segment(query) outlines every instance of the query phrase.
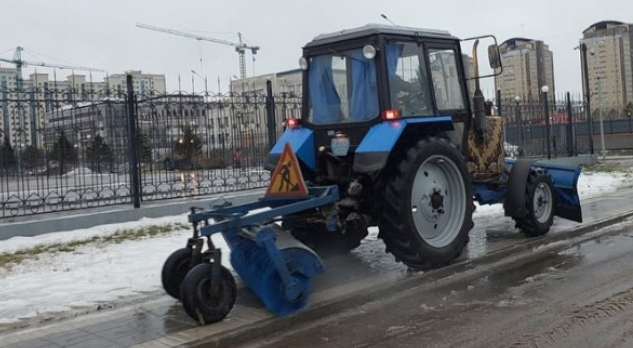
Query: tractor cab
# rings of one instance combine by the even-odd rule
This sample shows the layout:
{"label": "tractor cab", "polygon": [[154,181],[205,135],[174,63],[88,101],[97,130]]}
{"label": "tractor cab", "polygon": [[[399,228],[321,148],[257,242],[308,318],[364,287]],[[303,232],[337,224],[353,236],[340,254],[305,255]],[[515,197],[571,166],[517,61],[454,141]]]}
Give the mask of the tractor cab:
{"label": "tractor cab", "polygon": [[319,156],[331,154],[351,166],[355,173],[369,173],[380,171],[386,163],[389,152],[405,131],[421,138],[430,135],[440,135],[448,139],[467,156],[466,146],[472,113],[466,81],[466,73],[459,40],[446,31],[373,24],[317,36],[304,47],[300,63],[303,73],[303,105],[301,119],[286,120],[287,126],[312,138],[310,148],[300,149],[305,145],[297,143],[298,136],[282,137],[268,158],[267,169],[273,170],[283,149],[280,145],[289,141],[303,164],[307,177],[317,169]]}
{"label": "tractor cab", "polygon": [[305,125],[313,128],[342,126],[346,124],[373,123],[398,118],[446,115],[465,117],[468,113],[467,92],[463,82],[464,72],[458,39],[443,31],[376,25],[368,25],[363,27],[319,36],[304,47],[304,55],[300,60],[300,65],[305,72],[304,79],[307,92],[304,101],[307,107],[302,117]]}

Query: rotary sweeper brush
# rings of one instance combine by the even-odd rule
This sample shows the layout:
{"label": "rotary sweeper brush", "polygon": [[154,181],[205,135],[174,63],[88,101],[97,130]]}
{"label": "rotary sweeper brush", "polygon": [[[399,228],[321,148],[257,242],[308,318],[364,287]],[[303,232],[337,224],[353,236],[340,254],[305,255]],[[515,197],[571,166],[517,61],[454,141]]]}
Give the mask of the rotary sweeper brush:
{"label": "rotary sweeper brush", "polygon": [[306,306],[310,297],[312,277],[325,272],[319,256],[326,252],[346,253],[359,246],[369,227],[376,226],[388,252],[398,261],[414,269],[427,270],[447,265],[458,257],[467,243],[473,223],[474,199],[480,204],[504,204],[505,213],[527,237],[541,236],[549,231],[555,216],[582,222],[581,208],[576,186],[581,169],[521,159],[515,161],[504,157],[502,117],[492,115],[479,87],[480,77],[478,72],[477,49],[480,39],[495,40],[488,48],[490,66],[498,75],[502,70],[498,47],[494,36],[484,36],[461,41],[473,40],[474,98],[470,103],[460,40],[443,31],[392,26],[369,25],[318,36],[304,47],[300,63],[303,74],[303,105],[301,119],[286,119],[286,130],[268,156],[267,169],[274,171],[265,197],[246,205],[214,207],[210,210],[192,209],[189,219],[193,226],[193,236],[184,248],[174,252],[163,265],[162,280],[166,292],[181,301],[185,310],[193,319],[205,324],[222,320],[233,308],[237,292],[233,274],[221,264],[221,250],[214,247],[211,236],[220,232],[231,249],[232,268],[272,313],[281,316],[291,314]]}

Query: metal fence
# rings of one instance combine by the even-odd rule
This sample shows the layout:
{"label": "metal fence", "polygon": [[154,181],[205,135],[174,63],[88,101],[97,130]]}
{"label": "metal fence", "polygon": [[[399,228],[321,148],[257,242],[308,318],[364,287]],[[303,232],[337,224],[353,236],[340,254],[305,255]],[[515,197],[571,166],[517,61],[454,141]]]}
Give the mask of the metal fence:
{"label": "metal fence", "polygon": [[[274,97],[269,84],[267,93],[192,94],[183,92],[169,94],[135,93],[130,79],[127,90],[99,91],[79,89],[31,88],[20,91],[0,89],[0,218],[120,204],[139,206],[141,202],[190,197],[264,187],[268,185],[270,173],[263,168],[266,155],[283,128],[283,120],[301,115],[301,97],[286,93]],[[602,124],[595,114],[591,123],[583,104],[568,99],[548,105],[510,101],[497,106],[504,118],[505,141],[517,147],[517,155],[545,157],[556,157],[592,153],[600,148],[600,130],[602,125],[607,150],[633,149],[633,120],[629,117],[604,119]]]}
{"label": "metal fence", "polygon": [[598,110],[589,114],[584,103],[571,100],[570,98],[562,98],[562,100],[548,104],[536,102],[526,103],[514,101],[501,102],[500,112],[504,119],[505,133],[505,140],[509,146],[516,147],[519,155],[538,157],[548,157],[549,146],[549,157],[560,157],[599,153],[602,149],[601,134],[604,134],[605,151],[616,152],[620,150],[633,150],[633,120],[629,114],[621,117],[614,116],[600,120]]}
{"label": "metal fence", "polygon": [[300,98],[289,94],[276,96],[253,93],[233,93],[224,95],[177,93],[162,95],[151,93],[134,93],[130,85],[128,92],[42,89],[32,88],[22,91],[0,91],[0,121],[2,138],[0,144],[0,218],[23,215],[132,203],[136,206],[145,201],[190,197],[263,187],[267,186],[271,175],[263,167],[265,156],[283,128],[283,119],[300,114]]}

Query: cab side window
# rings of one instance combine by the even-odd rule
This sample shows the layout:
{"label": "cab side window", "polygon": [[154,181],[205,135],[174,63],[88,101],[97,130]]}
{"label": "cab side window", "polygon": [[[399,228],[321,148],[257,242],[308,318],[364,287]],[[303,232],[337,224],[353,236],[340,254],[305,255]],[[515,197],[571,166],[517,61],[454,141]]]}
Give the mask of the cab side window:
{"label": "cab side window", "polygon": [[428,116],[433,114],[433,109],[431,100],[431,96],[428,89],[428,82],[422,46],[412,42],[406,43],[394,42],[387,45],[387,65],[391,103],[391,107],[400,110],[403,117],[412,116]]}
{"label": "cab side window", "polygon": [[454,49],[429,49],[429,60],[436,102],[438,110],[453,110],[462,109],[465,107],[459,79],[459,72],[457,64],[456,53]]}

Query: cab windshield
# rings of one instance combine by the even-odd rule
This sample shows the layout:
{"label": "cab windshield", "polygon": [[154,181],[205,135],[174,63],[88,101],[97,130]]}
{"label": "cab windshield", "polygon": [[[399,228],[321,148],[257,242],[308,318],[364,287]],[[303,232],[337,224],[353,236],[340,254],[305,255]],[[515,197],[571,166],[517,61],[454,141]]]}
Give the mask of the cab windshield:
{"label": "cab windshield", "polygon": [[332,124],[358,122],[366,121],[379,116],[377,84],[375,60],[364,58],[361,48],[357,49],[320,55],[309,58],[308,78],[309,96],[309,107],[308,122],[315,124]]}

